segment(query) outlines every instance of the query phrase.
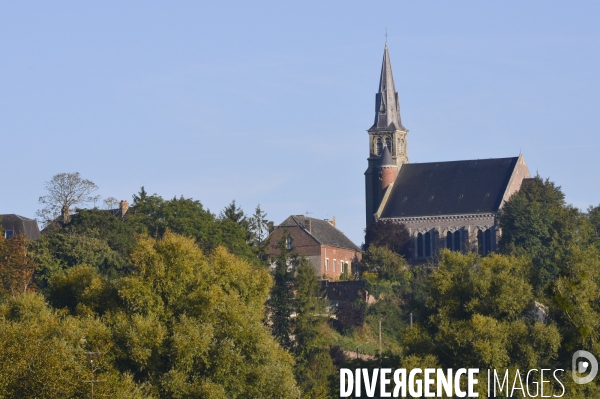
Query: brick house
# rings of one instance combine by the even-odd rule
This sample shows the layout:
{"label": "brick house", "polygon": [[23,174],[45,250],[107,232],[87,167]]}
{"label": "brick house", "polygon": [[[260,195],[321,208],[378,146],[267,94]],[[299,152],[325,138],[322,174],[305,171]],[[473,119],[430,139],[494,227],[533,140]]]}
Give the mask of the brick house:
{"label": "brick house", "polygon": [[358,264],[362,257],[362,250],[356,245],[339,230],[335,227],[335,219],[331,221],[312,218],[301,215],[292,215],[274,228],[270,235],[269,248],[269,255],[274,259],[279,253],[278,244],[283,236],[287,233],[288,237],[286,244],[293,254],[305,256],[313,266],[318,277],[323,279],[338,280],[343,273],[354,274],[358,271]]}

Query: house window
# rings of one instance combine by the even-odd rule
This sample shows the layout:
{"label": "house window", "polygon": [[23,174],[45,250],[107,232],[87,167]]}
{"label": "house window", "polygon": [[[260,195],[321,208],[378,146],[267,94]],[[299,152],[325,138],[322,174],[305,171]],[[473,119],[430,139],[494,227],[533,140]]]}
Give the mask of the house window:
{"label": "house window", "polygon": [[336,273],[337,269],[337,262],[335,258],[333,261],[333,272]]}
{"label": "house window", "polygon": [[9,238],[13,236],[14,234],[14,230],[5,230],[5,238]]}
{"label": "house window", "polygon": [[327,257],[325,260],[325,271],[327,272],[329,269],[329,260]]}
{"label": "house window", "polygon": [[289,237],[286,239],[287,249],[290,250],[292,249],[292,239],[293,238]]}

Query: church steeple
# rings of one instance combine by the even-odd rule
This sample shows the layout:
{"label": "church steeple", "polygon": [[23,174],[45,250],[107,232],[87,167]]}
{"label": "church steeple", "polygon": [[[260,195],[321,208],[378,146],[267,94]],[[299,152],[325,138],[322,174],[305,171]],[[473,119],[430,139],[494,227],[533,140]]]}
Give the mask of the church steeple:
{"label": "church steeple", "polygon": [[387,44],[385,44],[378,91],[376,95],[375,110],[375,120],[373,126],[368,130],[369,138],[369,150],[368,167],[365,173],[366,205],[366,220],[368,225],[375,220],[375,215],[383,199],[384,188],[390,186],[400,170],[402,165],[409,162],[407,154],[407,139],[408,131],[401,122],[398,95],[396,91]]}
{"label": "church steeple", "polygon": [[383,58],[378,92],[376,95],[376,108],[374,128],[394,128],[401,130],[405,130],[401,123],[399,102],[398,98],[398,94],[395,89],[394,81],[388,49],[386,42]]}

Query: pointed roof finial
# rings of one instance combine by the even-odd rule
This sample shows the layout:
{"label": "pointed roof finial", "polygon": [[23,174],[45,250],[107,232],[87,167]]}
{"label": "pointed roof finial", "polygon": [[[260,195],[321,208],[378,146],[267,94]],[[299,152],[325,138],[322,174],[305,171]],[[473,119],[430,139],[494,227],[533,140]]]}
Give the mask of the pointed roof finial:
{"label": "pointed roof finial", "polygon": [[387,27],[385,29],[386,33],[385,31],[385,38],[386,38],[385,40],[385,44],[387,48],[387,40],[388,36]]}
{"label": "pointed roof finial", "polygon": [[398,94],[395,88],[391,65],[388,48],[386,43],[383,57],[378,94],[376,96],[376,112],[374,126],[376,128],[392,128],[402,130],[406,130],[401,123]]}

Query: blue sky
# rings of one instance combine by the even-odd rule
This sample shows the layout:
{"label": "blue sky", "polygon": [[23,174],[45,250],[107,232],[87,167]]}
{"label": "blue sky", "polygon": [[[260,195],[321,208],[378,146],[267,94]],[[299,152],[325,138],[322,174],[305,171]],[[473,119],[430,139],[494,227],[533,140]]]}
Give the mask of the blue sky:
{"label": "blue sky", "polygon": [[0,2],[0,160],[4,168],[0,178],[0,212],[34,217],[45,182],[58,172],[77,172],[99,184],[99,195],[130,200],[141,186],[166,198],[177,196],[193,197],[217,213],[234,198],[250,214],[258,202],[276,224],[292,213],[322,218],[337,217],[338,227],[360,245],[364,236],[364,174],[368,152],[367,130],[372,123],[386,27],[396,87],[399,92],[403,124],[409,129],[408,152],[411,162],[420,162],[517,156],[521,150],[532,172],[551,179],[563,188],[569,202],[581,208],[600,203],[600,141],[598,130],[600,123],[600,3],[544,1],[434,1],[395,1],[211,2],[115,2]]}

